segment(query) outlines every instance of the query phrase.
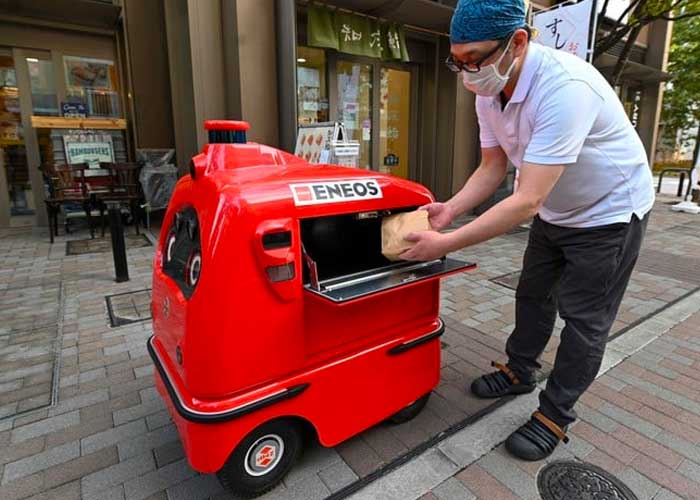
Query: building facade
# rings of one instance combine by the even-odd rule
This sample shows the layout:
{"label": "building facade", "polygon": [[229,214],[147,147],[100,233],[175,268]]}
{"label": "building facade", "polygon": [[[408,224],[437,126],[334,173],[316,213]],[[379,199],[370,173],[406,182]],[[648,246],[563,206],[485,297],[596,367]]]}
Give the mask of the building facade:
{"label": "building facade", "polygon": [[[294,151],[299,125],[342,120],[351,138],[360,142],[360,166],[415,180],[429,187],[438,199],[446,199],[463,185],[480,160],[474,99],[443,63],[449,52],[449,24],[456,0],[328,0],[322,5],[334,15],[362,23],[389,24],[399,30],[408,58],[390,59],[310,44],[309,13],[319,5],[309,0],[0,0],[0,202],[0,225],[45,224],[43,180],[38,167],[47,162],[68,161],[64,151],[68,140],[108,142],[116,160],[133,160],[137,148],[173,148],[179,170],[186,173],[190,157],[200,151],[207,138],[201,123],[207,119],[244,119],[252,124],[248,139]],[[668,22],[657,22],[643,30],[618,90],[652,158],[655,146],[670,35]],[[79,125],[62,123],[61,118],[76,108],[86,116]],[[601,71],[611,71],[617,47],[598,61]],[[505,197],[512,189],[512,170],[495,199]],[[545,4],[532,4],[533,9],[549,7]]]}

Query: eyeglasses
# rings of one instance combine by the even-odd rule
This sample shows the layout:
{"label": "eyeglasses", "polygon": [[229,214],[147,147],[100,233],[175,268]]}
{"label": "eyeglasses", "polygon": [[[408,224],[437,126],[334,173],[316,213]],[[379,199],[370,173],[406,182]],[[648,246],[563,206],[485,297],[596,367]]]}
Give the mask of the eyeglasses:
{"label": "eyeglasses", "polygon": [[511,37],[503,38],[496,47],[480,58],[473,62],[466,63],[454,58],[454,57],[451,53],[444,62],[450,71],[457,73],[464,71],[470,73],[478,73],[481,69],[481,65],[488,59],[507,44],[510,38]]}

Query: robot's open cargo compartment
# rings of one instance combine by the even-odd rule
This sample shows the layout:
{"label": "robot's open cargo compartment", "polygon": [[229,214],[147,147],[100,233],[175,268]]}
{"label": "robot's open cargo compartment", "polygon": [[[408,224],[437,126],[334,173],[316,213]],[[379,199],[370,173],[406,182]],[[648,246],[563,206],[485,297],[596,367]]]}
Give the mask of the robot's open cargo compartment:
{"label": "robot's open cargo compartment", "polygon": [[320,217],[301,220],[301,236],[304,253],[304,288],[338,304],[377,293],[410,283],[437,277],[473,267],[473,264],[449,258],[444,258],[426,262],[392,262],[382,255],[381,225],[383,217],[415,208],[409,208]]}

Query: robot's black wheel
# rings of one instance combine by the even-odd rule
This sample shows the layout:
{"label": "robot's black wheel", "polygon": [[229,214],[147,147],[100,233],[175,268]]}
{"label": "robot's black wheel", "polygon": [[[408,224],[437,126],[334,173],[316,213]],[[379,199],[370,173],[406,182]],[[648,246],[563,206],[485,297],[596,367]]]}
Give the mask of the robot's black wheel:
{"label": "robot's black wheel", "polygon": [[295,423],[290,421],[279,420],[263,424],[246,436],[234,450],[227,461],[217,475],[222,485],[230,492],[240,497],[251,498],[261,495],[271,490],[279,483],[292,467],[301,450],[302,444],[299,426]]}
{"label": "robot's black wheel", "polygon": [[426,405],[431,393],[428,393],[421,397],[387,419],[389,423],[398,425],[410,421],[418,415]]}

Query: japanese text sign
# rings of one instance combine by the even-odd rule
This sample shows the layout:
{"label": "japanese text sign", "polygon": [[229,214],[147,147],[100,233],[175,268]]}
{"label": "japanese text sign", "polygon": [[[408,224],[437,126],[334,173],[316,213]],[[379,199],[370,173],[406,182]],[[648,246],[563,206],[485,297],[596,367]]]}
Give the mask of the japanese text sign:
{"label": "japanese text sign", "polygon": [[592,52],[591,36],[592,16],[595,15],[594,0],[582,0],[582,1],[534,13],[533,18],[533,24],[539,33],[537,42],[555,49],[569,52],[585,60],[590,60]]}

